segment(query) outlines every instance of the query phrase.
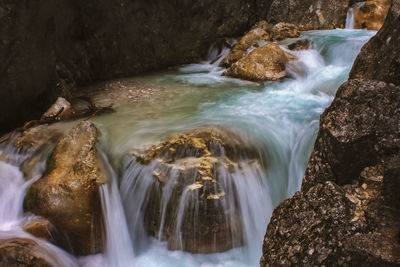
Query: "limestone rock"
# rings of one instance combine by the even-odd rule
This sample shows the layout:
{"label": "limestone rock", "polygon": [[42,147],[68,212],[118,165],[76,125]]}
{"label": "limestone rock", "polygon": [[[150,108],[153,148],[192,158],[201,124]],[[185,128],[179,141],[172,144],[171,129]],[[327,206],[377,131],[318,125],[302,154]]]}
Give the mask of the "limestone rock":
{"label": "limestone rock", "polygon": [[368,0],[355,12],[354,19],[354,27],[357,29],[361,29],[365,28],[369,30],[379,30],[382,26],[385,21],[387,15],[391,4],[391,0]]}
{"label": "limestone rock", "polygon": [[271,43],[259,48],[254,50],[248,55],[244,57],[231,66],[224,74],[225,75],[252,81],[259,81],[278,80],[286,76],[286,64],[291,60],[297,59],[296,57],[285,52],[276,44]]}
{"label": "limestone rock", "polygon": [[296,25],[290,23],[280,22],[272,27],[271,32],[272,38],[275,40],[282,40],[288,38],[296,38],[300,36],[299,29]]}
{"label": "limestone rock", "polygon": [[11,239],[6,239],[0,240],[0,266],[13,266],[18,267],[27,266],[48,267],[52,266],[45,257],[46,251],[42,248],[34,241],[29,239],[19,238],[13,238]]}
{"label": "limestone rock", "polygon": [[[154,185],[149,197],[149,202],[145,211],[145,225],[150,235],[159,236],[168,241],[168,248],[173,250],[180,249],[195,253],[206,253],[221,252],[242,245],[241,216],[236,202],[227,210],[228,197],[235,199],[234,191],[226,191],[221,180],[228,173],[238,170],[244,161],[257,161],[257,151],[255,147],[247,146],[235,134],[225,130],[219,129],[202,128],[174,136],[159,144],[141,153],[135,152],[137,160],[143,164],[153,164]],[[163,190],[167,190],[171,194],[167,205],[161,234],[159,231],[161,223],[161,203]],[[179,218],[178,213],[184,207],[184,212]],[[177,229],[178,219],[182,222],[179,229]]]}
{"label": "limestone rock", "polygon": [[61,115],[62,113],[67,112],[68,112],[71,107],[71,105],[65,98],[59,97],[58,97],[55,103],[42,115],[42,119],[48,119],[55,118]]}
{"label": "limestone rock", "polygon": [[269,39],[269,35],[267,31],[261,27],[256,27],[251,30],[242,37],[239,41],[232,49],[228,56],[220,63],[224,67],[229,67],[247,54],[248,49],[252,47],[257,41],[263,40],[267,40]]}
{"label": "limestone rock", "polygon": [[65,136],[59,141],[52,155],[48,161],[45,176],[40,179],[36,182],[28,189],[24,202],[24,206],[25,210],[48,219],[54,226],[68,237],[75,254],[82,255],[101,252],[103,247],[102,232],[102,212],[99,191],[99,186],[105,182],[106,178],[103,172],[102,167],[97,155],[96,146],[98,135],[98,131],[94,125],[87,121],[83,121],[76,126]]}
{"label": "limestone rock", "polygon": [[272,3],[267,16],[266,17],[268,23],[274,24],[282,22],[292,23],[298,26],[300,30],[304,31],[309,30],[317,30],[328,29],[343,28],[345,24],[347,12],[349,7],[349,1],[337,0],[281,0],[274,0]]}

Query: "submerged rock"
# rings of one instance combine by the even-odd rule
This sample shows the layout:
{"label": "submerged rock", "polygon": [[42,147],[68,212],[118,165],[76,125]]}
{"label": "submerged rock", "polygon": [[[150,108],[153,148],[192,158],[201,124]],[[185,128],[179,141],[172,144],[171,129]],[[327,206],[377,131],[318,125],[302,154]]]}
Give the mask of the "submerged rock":
{"label": "submerged rock", "polygon": [[29,239],[21,238],[13,238],[11,239],[6,239],[0,240],[0,266],[17,266],[15,267],[23,266],[48,267],[52,266],[46,258],[46,251],[42,248],[34,241]]}
{"label": "submerged rock", "polygon": [[99,159],[97,155],[96,144],[98,136],[98,131],[94,125],[87,121],[83,121],[76,126],[65,136],[58,142],[52,155],[48,161],[45,176],[40,179],[36,182],[28,189],[24,202],[24,206],[25,210],[48,219],[55,227],[66,235],[75,253],[81,255],[101,252],[103,247],[103,241],[102,212],[99,191],[99,186],[105,182],[106,178],[103,172]]}
{"label": "submerged rock", "polygon": [[354,13],[354,28],[358,29],[379,30],[382,26],[385,21],[387,15],[391,4],[391,0],[368,0]]}
{"label": "submerged rock", "polygon": [[313,42],[307,39],[303,39],[289,45],[288,46],[289,49],[292,50],[307,50],[313,47]]}
{"label": "submerged rock", "polygon": [[296,56],[284,52],[277,44],[271,43],[259,48],[254,50],[248,55],[244,57],[231,66],[224,74],[225,75],[237,78],[253,81],[259,81],[278,80],[286,76],[287,74],[285,70],[286,68],[286,64],[291,60],[297,59]]}
{"label": "submerged rock", "polygon": [[[168,240],[168,248],[173,250],[180,249],[195,253],[209,253],[225,251],[243,244],[241,215],[237,205],[235,190],[227,189],[223,179],[229,179],[229,173],[240,170],[241,163],[252,161],[256,164],[257,151],[255,147],[246,146],[241,139],[232,133],[219,129],[210,129],[204,128],[174,136],[159,144],[141,153],[135,152],[137,160],[143,164],[154,164],[153,174],[155,182],[150,194],[149,202],[144,213],[144,219],[146,227],[150,234]],[[164,203],[166,211],[162,212],[162,204],[163,194],[171,194],[168,203]]]}

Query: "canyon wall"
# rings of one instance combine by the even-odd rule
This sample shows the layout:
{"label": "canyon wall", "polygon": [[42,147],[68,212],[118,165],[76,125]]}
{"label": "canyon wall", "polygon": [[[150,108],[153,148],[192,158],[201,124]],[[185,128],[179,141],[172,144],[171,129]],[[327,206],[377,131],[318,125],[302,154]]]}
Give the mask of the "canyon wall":
{"label": "canyon wall", "polygon": [[270,1],[234,1],[226,0],[220,1],[204,0],[195,2],[188,0],[164,1],[159,0],[151,1],[102,0],[98,1],[60,0],[55,1],[45,0],[5,0],[0,3],[0,133],[11,129],[31,119],[37,119],[59,95],[68,96],[74,88],[98,81],[133,75],[142,72],[164,68],[168,66],[198,61],[205,56],[210,45],[222,37],[240,35],[268,11]]}
{"label": "canyon wall", "polygon": [[380,32],[365,45],[356,60],[350,74],[350,79],[339,88],[334,100],[321,116],[318,136],[304,176],[301,190],[292,197],[281,203],[274,211],[265,236],[261,266],[287,265],[291,264],[308,265],[332,265],[355,266],[361,265],[398,266],[400,262],[400,179],[400,64],[400,0],[394,0],[387,19]]}

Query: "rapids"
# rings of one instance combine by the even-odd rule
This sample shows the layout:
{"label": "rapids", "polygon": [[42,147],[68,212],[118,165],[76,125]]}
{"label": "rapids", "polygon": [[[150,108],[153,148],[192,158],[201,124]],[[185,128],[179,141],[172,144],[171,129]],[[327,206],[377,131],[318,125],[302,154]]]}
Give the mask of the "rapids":
{"label": "rapids", "polygon": [[[254,83],[222,76],[224,69],[218,66],[230,49],[213,46],[206,61],[201,63],[171,68],[162,72],[131,78],[148,86],[158,85],[163,88],[162,92],[148,100],[137,104],[118,107],[116,113],[102,115],[91,119],[102,132],[101,143],[102,156],[110,183],[100,188],[107,232],[106,252],[102,254],[76,258],[48,243],[38,240],[49,252],[50,263],[59,266],[258,266],[264,234],[273,209],[283,200],[299,190],[305,167],[318,131],[319,116],[331,102],[337,89],[347,78],[352,65],[361,48],[375,33],[371,31],[354,30],[304,31],[299,39],[307,38],[314,43],[313,49],[294,52],[300,60],[287,67],[291,77],[276,82]],[[248,143],[258,143],[258,154],[263,166],[246,165],[240,170],[236,170],[232,173],[222,173],[218,179],[226,191],[237,190],[237,199],[228,199],[225,208],[233,207],[235,202],[239,203],[236,208],[241,215],[244,237],[244,245],[222,253],[200,254],[168,250],[166,243],[161,237],[155,238],[147,236],[143,224],[143,209],[146,205],[152,181],[153,164],[141,166],[130,153],[132,149],[148,146],[181,131],[215,125],[228,128]],[[33,237],[23,231],[20,225],[29,215],[23,213],[22,203],[25,191],[45,170],[45,160],[52,151],[47,151],[36,170],[35,176],[26,182],[19,167],[24,159],[35,152],[15,150],[10,143],[0,144],[0,154],[6,157],[8,161],[0,161],[0,238],[15,236]],[[193,203],[189,192],[184,192],[179,203],[179,212],[176,219],[176,234],[179,240],[182,218]],[[165,216],[165,206],[171,196],[171,190],[168,186],[163,188],[160,215]],[[56,127],[67,130],[72,123],[58,123]],[[283,48],[297,38],[280,42]]]}

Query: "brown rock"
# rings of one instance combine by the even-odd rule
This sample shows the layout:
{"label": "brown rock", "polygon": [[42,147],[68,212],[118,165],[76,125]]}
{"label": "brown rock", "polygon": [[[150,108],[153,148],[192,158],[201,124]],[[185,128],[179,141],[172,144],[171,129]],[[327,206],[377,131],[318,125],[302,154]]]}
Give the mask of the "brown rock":
{"label": "brown rock", "polygon": [[13,144],[18,148],[29,149],[35,149],[43,145],[57,142],[62,135],[59,131],[54,128],[52,128],[47,125],[42,125],[30,128],[24,131],[20,136],[15,139]]}
{"label": "brown rock", "polygon": [[379,30],[382,26],[385,21],[387,15],[391,4],[391,0],[368,0],[354,13],[354,27],[357,29],[362,29],[364,28],[370,30]]}
{"label": "brown rock", "polygon": [[247,54],[247,50],[253,46],[257,41],[263,40],[267,40],[269,39],[269,35],[267,31],[261,27],[256,27],[251,30],[243,36],[239,42],[234,46],[229,54],[220,64],[224,67],[229,67]]}
{"label": "brown rock", "polygon": [[278,80],[286,76],[287,74],[285,70],[286,68],[286,64],[291,60],[295,60],[296,57],[287,53],[280,49],[278,45],[273,43],[271,43],[259,48],[254,50],[248,55],[244,57],[231,66],[224,74],[225,75],[237,78],[253,81],[259,81]]}
{"label": "brown rock", "polygon": [[83,121],[76,126],[65,136],[59,141],[52,155],[48,161],[46,175],[33,184],[28,190],[25,198],[24,205],[25,210],[48,219],[53,225],[67,236],[75,253],[80,255],[101,252],[103,246],[102,231],[102,212],[99,191],[99,186],[104,183],[106,179],[96,152],[96,144],[98,136],[98,132],[95,126],[91,123],[87,121]]}
{"label": "brown rock", "polygon": [[272,38],[275,40],[282,40],[288,38],[296,38],[300,36],[299,28],[296,25],[289,23],[280,22],[272,27],[271,32]]}
{"label": "brown rock", "polygon": [[300,30],[304,31],[309,30],[317,30],[328,29],[343,28],[346,21],[346,16],[349,6],[349,1],[337,0],[273,0],[267,16],[266,17],[267,22],[274,24],[282,22],[292,23],[298,26]]}
{"label": "brown rock", "polygon": [[291,50],[307,50],[311,48],[313,44],[312,41],[311,41],[307,39],[303,39],[289,45],[288,48]]}
{"label": "brown rock", "polygon": [[13,238],[11,239],[6,239],[0,240],[0,266],[13,266],[18,267],[27,266],[48,267],[52,266],[46,258],[46,251],[42,248],[34,241],[29,239],[19,238]]}
{"label": "brown rock", "polygon": [[[221,252],[242,245],[243,239],[241,230],[242,226],[240,213],[236,203],[227,211],[226,206],[227,198],[235,198],[234,194],[228,196],[220,181],[220,172],[228,173],[240,168],[241,162],[238,155],[242,155],[244,161],[251,159],[256,162],[257,153],[255,147],[247,146],[234,134],[221,129],[211,129],[205,128],[191,131],[174,136],[163,142],[139,154],[135,152],[138,161],[144,164],[155,162],[153,174],[154,178],[154,183],[145,212],[145,225],[151,235],[159,236],[168,241],[168,248],[173,250],[180,249],[195,253],[206,253]],[[163,232],[159,233],[161,216],[160,211],[161,207],[162,191],[165,186],[171,186],[171,196],[168,202],[164,219]],[[180,235],[177,235],[178,212],[180,208],[180,203],[184,203],[185,211],[182,217],[182,224],[179,229]]]}

